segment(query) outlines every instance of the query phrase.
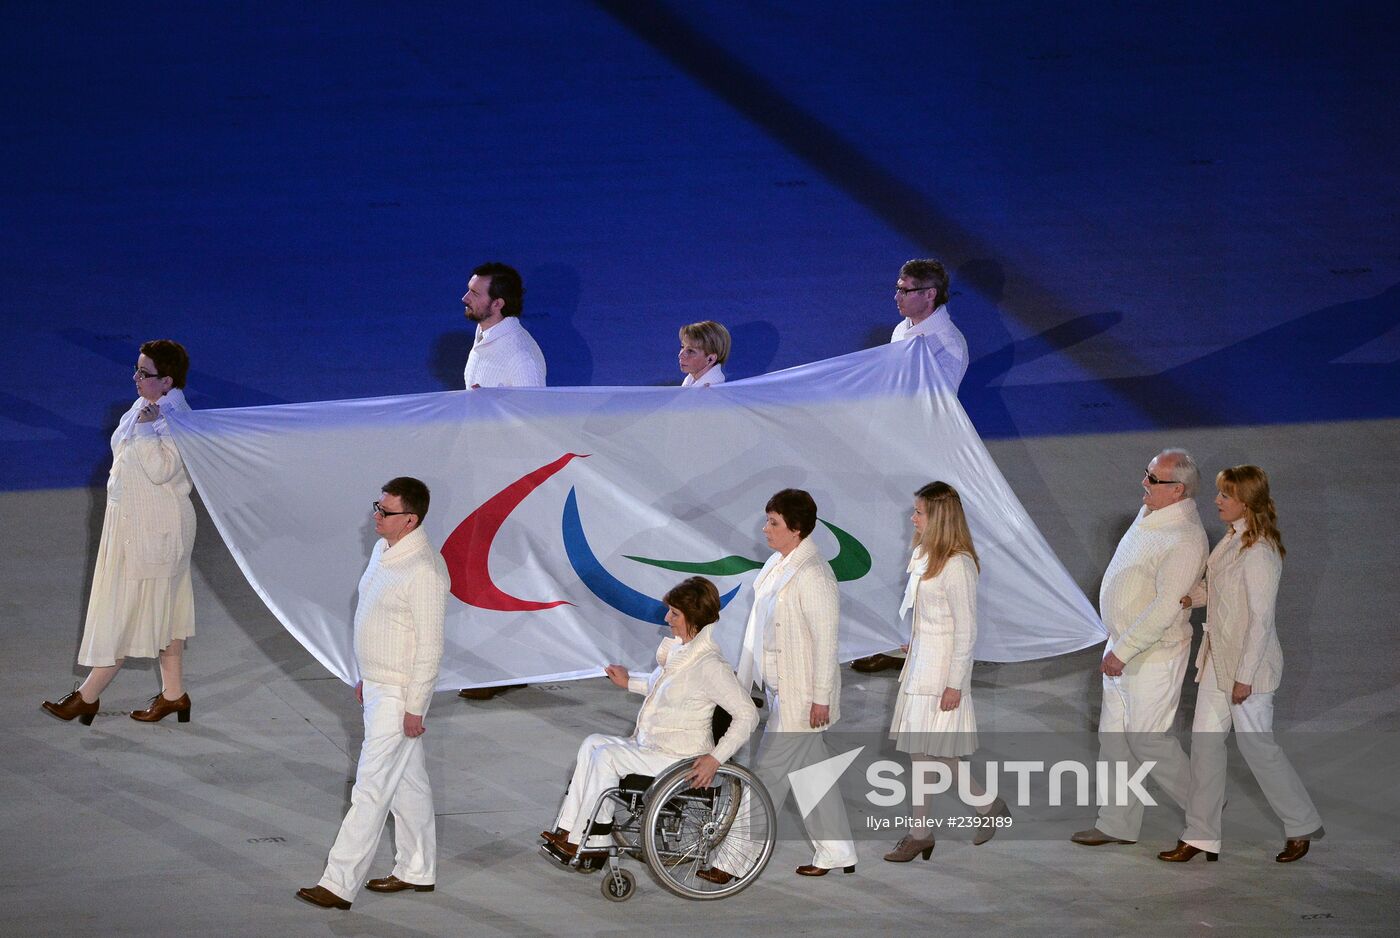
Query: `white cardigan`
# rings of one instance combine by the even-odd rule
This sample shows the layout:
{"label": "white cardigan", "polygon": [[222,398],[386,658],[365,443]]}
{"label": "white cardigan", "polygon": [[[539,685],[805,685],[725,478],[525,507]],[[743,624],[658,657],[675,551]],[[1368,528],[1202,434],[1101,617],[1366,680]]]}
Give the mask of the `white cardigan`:
{"label": "white cardigan", "polygon": [[354,649],[361,679],[404,687],[407,713],[424,715],[436,682],[444,642],[443,625],[450,578],[442,556],[430,543],[421,529],[414,529],[390,548],[384,538],[379,539],[360,582],[354,624]]}
{"label": "white cardigan", "polygon": [[1248,523],[1242,519],[1233,523],[1234,535],[1222,539],[1211,553],[1205,575],[1189,593],[1193,605],[1207,605],[1208,617],[1196,663],[1198,683],[1207,660],[1214,666],[1217,686],[1228,693],[1235,682],[1249,685],[1254,693],[1273,693],[1280,683],[1283,659],[1275,624],[1276,599],[1283,563],[1273,545],[1261,538],[1247,549],[1240,549]]}
{"label": "white cardigan", "polygon": [[914,551],[908,569],[912,577],[917,577],[913,609],[912,635],[909,652],[900,676],[901,686],[905,693],[920,695],[940,695],[947,688],[970,692],[972,656],[977,630],[976,615],[977,567],[971,556],[961,552],[949,558],[940,572],[931,579],[921,578],[927,564],[922,549]]}
{"label": "white cardigan", "polygon": [[1145,505],[1119,543],[1105,574],[1100,588],[1100,615],[1110,634],[1109,649],[1121,662],[1167,660],[1179,652],[1182,643],[1191,641],[1192,631],[1188,613],[1179,603],[1201,576],[1209,550],[1208,541],[1194,502],[1189,498],[1149,513]]}
{"label": "white cardigan", "polygon": [[[722,763],[730,759],[747,741],[758,724],[757,712],[749,696],[745,694],[715,642],[711,625],[686,644],[673,636],[663,640],[656,653],[658,667],[648,676],[630,676],[627,690],[646,696],[638,715],[634,738],[639,745],[683,758],[707,752]],[[728,712],[732,719],[729,729],[717,742],[712,737],[712,714],[716,705]]]}
{"label": "white cardigan", "polygon": [[195,514],[190,498],[191,482],[165,420],[169,414],[190,411],[182,390],[173,388],[156,402],[161,407],[161,417],[143,424],[136,420],[148,402],[140,397],[122,417],[112,438],[113,462],[107,484],[108,502],[116,507],[117,533],[122,545],[125,575],[129,579],[171,578],[189,567],[195,533]]}
{"label": "white cardigan", "polygon": [[[771,626],[776,647],[779,724],[785,732],[813,732],[825,729],[810,727],[810,709],[813,704],[829,706],[829,725],[839,720],[841,680],[838,659],[838,634],[840,615],[840,594],[830,565],[819,553],[809,538],[804,538],[781,565],[795,568],[775,599]],[[755,591],[767,576],[777,575],[779,554],[775,553],[755,581]],[[762,647],[763,636],[745,634],[745,649]],[[748,626],[751,631],[761,626],[752,616]],[[747,673],[741,658],[741,674]]]}

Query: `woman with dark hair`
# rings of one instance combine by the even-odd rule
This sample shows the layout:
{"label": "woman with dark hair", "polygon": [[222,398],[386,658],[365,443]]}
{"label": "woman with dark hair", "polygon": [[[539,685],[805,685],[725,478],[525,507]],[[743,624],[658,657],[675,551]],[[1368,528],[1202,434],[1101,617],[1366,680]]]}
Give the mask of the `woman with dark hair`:
{"label": "woman with dark hair", "polygon": [[[913,611],[912,628],[891,727],[897,750],[909,753],[915,778],[921,774],[919,762],[939,763],[949,779],[957,779],[957,792],[979,800],[985,795],[961,757],[974,753],[978,744],[971,695],[972,654],[976,638],[976,596],[980,565],[958,491],[943,481],[923,485],[915,494],[912,519],[914,530],[908,582],[900,612]],[[928,861],[935,847],[935,838],[912,833],[903,837],[883,859],[892,862],[908,862],[918,855]],[[991,839],[1001,818],[1009,817],[1005,802],[998,797],[982,811],[973,843],[980,845]],[[914,806],[918,820],[928,819],[927,803]]]}
{"label": "woman with dark hair", "polygon": [[1196,664],[1198,689],[1191,744],[1191,790],[1186,809],[1186,829],[1176,847],[1157,855],[1166,862],[1184,862],[1203,852],[1214,861],[1220,851],[1227,762],[1224,737],[1234,728],[1239,748],[1274,812],[1283,822],[1286,843],[1275,859],[1286,864],[1307,854],[1311,840],[1323,837],[1322,821],[1300,778],[1273,737],[1273,697],[1281,678],[1283,657],[1275,625],[1275,608],[1284,550],[1266,472],[1250,464],[1222,470],[1216,477],[1216,508],[1228,531],[1209,556],[1204,577],[1181,602],[1183,607],[1206,604],[1208,617]]}
{"label": "woman with dark hair", "polygon": [[99,709],[101,694],[128,657],[158,657],[163,688],[146,709],[132,712],[132,719],[153,723],[174,712],[181,723],[189,721],[191,702],[183,687],[182,658],[185,641],[195,633],[190,566],[196,519],[190,498],[191,482],[166,424],[168,414],[189,411],[183,390],[189,367],[189,356],[179,343],[162,338],[141,345],[133,377],[138,398],[121,419],[111,441],[113,460],[107,484],[107,503],[78,663],[91,669],[83,683],[59,702],[44,701],[43,709],[66,722],[76,717],[89,726]]}
{"label": "woman with dark hair", "polygon": [[[823,732],[840,719],[840,677],[838,659],[840,595],[832,568],[810,540],[818,519],[816,502],[807,491],[784,488],[766,502],[763,532],[772,553],[754,581],[754,596],[739,663],[739,679],[746,692],[756,683],[765,691],[769,713],[758,763],[759,775],[779,809],[787,797],[790,773],[828,758]],[[852,873],[858,858],[840,793],[833,792],[802,818],[814,848],[813,861],[794,870],[799,876],[824,876],[833,868]]]}
{"label": "woman with dark hair", "polygon": [[[629,774],[655,775],[682,759],[694,757],[690,778],[695,787],[708,787],[720,765],[734,755],[757,727],[758,717],[749,697],[743,692],[708,627],[718,620],[721,606],[718,588],[704,577],[690,577],[663,596],[672,635],[662,641],[655,656],[659,666],[647,677],[630,675],[624,666],[611,663],[604,671],[616,686],[645,696],[631,737],[592,734],[585,739],[578,750],[573,776],[553,830],[541,833],[545,844],[555,858],[572,858],[586,839],[585,829],[601,794]],[[717,705],[733,718],[728,729],[717,742],[712,736],[712,716]],[[605,801],[596,823],[611,823],[613,805]]]}

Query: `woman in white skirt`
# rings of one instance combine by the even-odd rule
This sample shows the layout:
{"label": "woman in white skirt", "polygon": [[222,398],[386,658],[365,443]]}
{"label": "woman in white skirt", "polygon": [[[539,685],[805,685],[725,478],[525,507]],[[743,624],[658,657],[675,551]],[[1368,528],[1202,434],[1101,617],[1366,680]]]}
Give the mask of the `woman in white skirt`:
{"label": "woman in white skirt", "polygon": [[179,343],[163,338],[141,345],[134,376],[138,398],[120,421],[112,438],[113,462],[107,484],[107,504],[78,663],[92,669],[81,685],[57,703],[45,701],[42,708],[61,719],[90,725],[99,708],[99,697],[128,657],[158,657],[163,688],[146,709],[130,714],[137,721],[154,722],[174,712],[180,722],[188,722],[191,706],[183,686],[182,657],[185,641],[195,633],[190,561],[195,533],[195,514],[190,498],[191,482],[165,421],[168,414],[189,410],[183,391],[189,367],[189,356]]}
{"label": "woman in white skirt", "polygon": [[[959,794],[978,801],[986,794],[961,758],[977,749],[976,723],[970,693],[973,648],[976,636],[976,593],[980,566],[958,492],[942,481],[927,484],[915,493],[912,521],[914,526],[913,551],[908,567],[909,578],[899,615],[913,609],[912,633],[901,677],[890,734],[898,750],[909,753],[914,777],[938,771],[931,763],[938,763]],[[884,860],[905,863],[920,855],[928,861],[936,843],[933,837],[912,833],[902,838]],[[1005,803],[999,798],[977,810],[981,816],[973,844],[983,844],[992,838],[997,818],[1009,817]],[[927,831],[928,807],[914,804],[914,829]]]}
{"label": "woman in white skirt", "polygon": [[1274,812],[1283,822],[1286,844],[1275,860],[1292,863],[1308,852],[1310,841],[1323,836],[1322,821],[1311,798],[1272,733],[1273,698],[1281,678],[1283,657],[1275,626],[1275,608],[1284,552],[1266,472],[1253,465],[1240,465],[1218,473],[1216,507],[1228,531],[1210,554],[1204,578],[1181,602],[1184,607],[1205,604],[1209,614],[1196,664],[1198,688],[1191,743],[1191,790],[1186,809],[1186,827],[1176,847],[1157,855],[1166,862],[1184,862],[1203,852],[1214,861],[1220,850],[1227,761],[1224,737],[1234,728],[1239,748]]}

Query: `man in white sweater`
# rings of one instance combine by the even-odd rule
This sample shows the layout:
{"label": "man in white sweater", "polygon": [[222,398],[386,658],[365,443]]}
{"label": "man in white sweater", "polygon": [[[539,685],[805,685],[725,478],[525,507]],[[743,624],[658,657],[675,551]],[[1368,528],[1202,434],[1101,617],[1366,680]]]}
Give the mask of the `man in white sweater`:
{"label": "man in white sweater", "polygon": [[[1100,722],[1100,763],[1108,763],[1110,773],[1132,776],[1143,763],[1155,763],[1149,776],[1169,798],[1184,806],[1189,793],[1190,765],[1178,741],[1169,734],[1180,700],[1192,635],[1188,611],[1179,603],[1201,577],[1208,554],[1208,541],[1193,499],[1199,484],[1199,470],[1186,450],[1168,449],[1155,456],[1144,474],[1142,508],[1118,546],[1102,581],[1099,611],[1111,637],[1100,667],[1103,688]],[[1073,842],[1088,846],[1137,842],[1145,805],[1128,790],[1100,792],[1101,806],[1095,827],[1072,835]]]}
{"label": "man in white sweater", "polygon": [[[543,387],[546,383],[546,362],[538,344],[520,323],[524,290],[521,275],[513,268],[500,262],[488,262],[474,269],[462,301],[467,319],[476,324],[475,339],[464,369],[464,381],[466,389]],[[503,686],[461,689],[458,696],[472,700],[489,700],[504,690],[521,687],[525,685]]]}
{"label": "man in white sweater", "polygon": [[467,319],[476,324],[474,343],[464,369],[465,388],[544,387],[546,382],[546,363],[539,346],[520,323],[524,290],[520,274],[513,268],[500,262],[491,262],[475,267],[462,301]]}
{"label": "man in white sweater", "polygon": [[[968,368],[969,352],[966,340],[951,318],[946,306],[949,294],[949,278],[943,263],[934,259],[912,259],[902,266],[895,286],[895,300],[901,320],[894,329],[890,340],[891,344],[924,335],[933,346],[936,364],[948,383],[956,392]],[[851,662],[852,669],[861,673],[872,673],[904,667],[904,653],[877,653]]]}
{"label": "man in white sweater", "polygon": [[366,885],[376,892],[433,891],[435,880],[436,845],[432,796],[423,745],[424,719],[436,681],[443,648],[443,624],[449,577],[444,560],[420,529],[429,507],[429,488],[416,478],[398,477],[385,484],[373,512],[376,531],[380,536],[359,585],[354,627],[354,652],[361,679],[354,690],[363,707],[365,736],[349,807],[318,885],[298,890],[297,897],[320,907],[348,909],[364,880],[389,813],[395,817],[396,864],[390,876],[369,881]]}

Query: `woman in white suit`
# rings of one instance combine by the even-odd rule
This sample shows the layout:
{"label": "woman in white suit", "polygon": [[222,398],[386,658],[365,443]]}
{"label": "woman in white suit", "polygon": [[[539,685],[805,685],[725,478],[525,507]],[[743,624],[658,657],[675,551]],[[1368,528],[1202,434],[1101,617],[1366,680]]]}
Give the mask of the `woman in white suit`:
{"label": "woman in white suit", "polygon": [[1225,737],[1234,727],[1238,746],[1274,812],[1283,823],[1286,842],[1276,861],[1293,862],[1308,852],[1310,841],[1323,836],[1321,819],[1298,775],[1272,735],[1273,698],[1282,674],[1282,652],[1275,626],[1275,607],[1284,551],[1266,473],[1257,466],[1241,465],[1219,472],[1215,505],[1228,530],[1209,557],[1204,578],[1181,602],[1185,608],[1205,604],[1208,617],[1196,663],[1198,690],[1191,743],[1191,790],[1186,811],[1186,829],[1175,848],[1158,854],[1162,861],[1184,862],[1203,852],[1214,861],[1220,849],[1226,780]]}
{"label": "woman in white suit", "polygon": [[[913,552],[907,568],[909,577],[900,614],[913,609],[912,631],[890,731],[898,750],[910,753],[914,776],[929,769],[925,762],[941,763],[945,776],[975,800],[986,795],[961,758],[977,749],[976,725],[971,696],[972,653],[976,638],[976,595],[980,566],[958,492],[949,484],[936,480],[915,492],[913,511]],[[918,855],[929,860],[936,840],[911,833],[902,838],[883,859],[892,862],[908,862]],[[981,845],[991,839],[1001,818],[1010,817],[1004,801],[999,797],[983,808],[973,843]],[[927,804],[914,805],[916,820],[928,819]]]}
{"label": "woman in white suit", "polygon": [[[631,737],[594,734],[585,738],[578,751],[573,776],[553,829],[541,834],[549,855],[565,862],[574,856],[585,841],[585,829],[601,794],[629,774],[656,775],[681,759],[694,758],[689,778],[696,787],[708,787],[720,765],[742,747],[758,724],[758,716],[750,698],[742,690],[708,627],[720,618],[720,595],[713,582],[701,577],[690,577],[663,596],[672,635],[662,641],[655,656],[659,666],[648,676],[631,676],[625,667],[613,663],[604,670],[616,686],[645,696]],[[712,716],[717,705],[733,718],[728,729],[717,742],[712,736]],[[596,823],[607,824],[612,820],[612,803],[605,802]],[[602,847],[611,842],[608,837],[594,833],[592,847]]]}
{"label": "woman in white suit", "polygon": [[158,657],[163,691],[152,698],[148,708],[131,712],[132,719],[153,723],[174,712],[180,722],[188,722],[192,706],[183,686],[182,658],[185,641],[195,633],[190,563],[195,533],[195,514],[190,498],[191,482],[165,422],[168,414],[189,411],[183,390],[190,365],[188,355],[179,343],[164,338],[142,344],[133,377],[138,397],[120,421],[112,439],[113,461],[107,484],[107,504],[78,662],[92,669],[79,687],[58,702],[44,701],[43,709],[61,719],[90,725],[99,708],[101,694],[128,657]]}
{"label": "woman in white suit", "polygon": [[[787,796],[789,772],[828,758],[821,733],[840,718],[840,675],[837,655],[841,597],[831,568],[809,539],[817,520],[817,507],[809,492],[789,488],[776,493],[765,506],[764,535],[773,552],[755,580],[754,598],[740,659],[739,681],[746,691],[756,682],[766,693],[769,715],[756,770],[779,810]],[[813,861],[795,869],[800,876],[822,876],[834,868],[853,873],[857,857],[840,793],[835,788],[803,820],[815,848]]]}

